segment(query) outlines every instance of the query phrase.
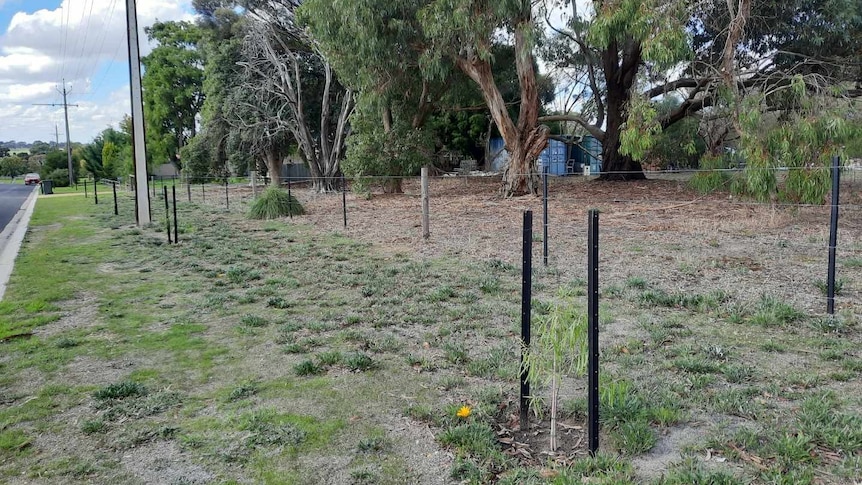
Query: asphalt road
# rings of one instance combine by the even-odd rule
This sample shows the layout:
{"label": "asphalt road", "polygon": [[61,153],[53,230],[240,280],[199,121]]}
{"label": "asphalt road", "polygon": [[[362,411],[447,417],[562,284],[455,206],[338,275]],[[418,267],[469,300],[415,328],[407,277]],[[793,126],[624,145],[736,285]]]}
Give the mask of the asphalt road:
{"label": "asphalt road", "polygon": [[21,207],[32,191],[37,189],[39,186],[27,186],[20,184],[4,184],[0,183],[0,232],[2,232],[10,221]]}

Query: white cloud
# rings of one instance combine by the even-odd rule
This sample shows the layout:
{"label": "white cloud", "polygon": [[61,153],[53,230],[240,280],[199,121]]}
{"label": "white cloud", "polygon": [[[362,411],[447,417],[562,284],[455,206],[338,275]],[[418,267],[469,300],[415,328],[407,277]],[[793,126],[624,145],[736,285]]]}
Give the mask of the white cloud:
{"label": "white cloud", "polygon": [[[63,0],[57,9],[15,13],[0,40],[0,140],[16,139],[20,140],[45,139],[46,109],[19,109],[9,103],[60,102],[56,89],[64,78],[72,93],[69,102],[79,104],[80,108],[70,110],[73,140],[85,142],[90,140],[109,123],[116,123],[129,109],[128,88],[109,94],[89,91],[104,86],[116,87],[116,81],[110,83],[100,78],[99,70],[110,61],[115,76],[127,74],[126,19],[125,0]],[[193,20],[190,10],[190,0],[137,0],[137,10],[142,56],[150,52],[143,29],[156,21]]]}

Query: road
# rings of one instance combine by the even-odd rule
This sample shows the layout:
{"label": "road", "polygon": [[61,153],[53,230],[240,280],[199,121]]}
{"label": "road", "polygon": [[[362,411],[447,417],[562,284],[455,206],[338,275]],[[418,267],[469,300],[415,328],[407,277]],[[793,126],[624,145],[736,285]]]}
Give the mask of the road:
{"label": "road", "polygon": [[26,207],[22,207],[29,196],[37,189],[33,186],[6,184],[0,184],[0,301],[5,293],[7,283],[12,272],[17,254],[25,235],[36,199],[32,199]]}
{"label": "road", "polygon": [[0,183],[0,232],[2,232],[21,207],[26,199],[38,186],[27,186],[20,184],[4,184]]}

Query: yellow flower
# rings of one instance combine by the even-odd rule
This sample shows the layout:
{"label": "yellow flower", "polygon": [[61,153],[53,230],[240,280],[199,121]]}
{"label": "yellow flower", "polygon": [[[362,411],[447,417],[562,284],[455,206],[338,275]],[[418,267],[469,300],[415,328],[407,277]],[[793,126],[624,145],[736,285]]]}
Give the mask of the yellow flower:
{"label": "yellow flower", "polygon": [[470,407],[465,405],[466,406],[463,406],[457,411],[456,416],[462,418],[468,418],[471,414],[472,411]]}

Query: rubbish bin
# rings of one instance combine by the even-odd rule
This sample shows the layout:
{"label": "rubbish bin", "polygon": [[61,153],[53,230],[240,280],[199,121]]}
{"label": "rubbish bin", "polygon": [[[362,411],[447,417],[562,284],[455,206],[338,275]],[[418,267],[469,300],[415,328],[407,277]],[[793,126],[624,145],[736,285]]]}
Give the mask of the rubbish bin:
{"label": "rubbish bin", "polygon": [[41,182],[42,189],[42,193],[45,195],[53,194],[53,181],[49,180],[45,180]]}

